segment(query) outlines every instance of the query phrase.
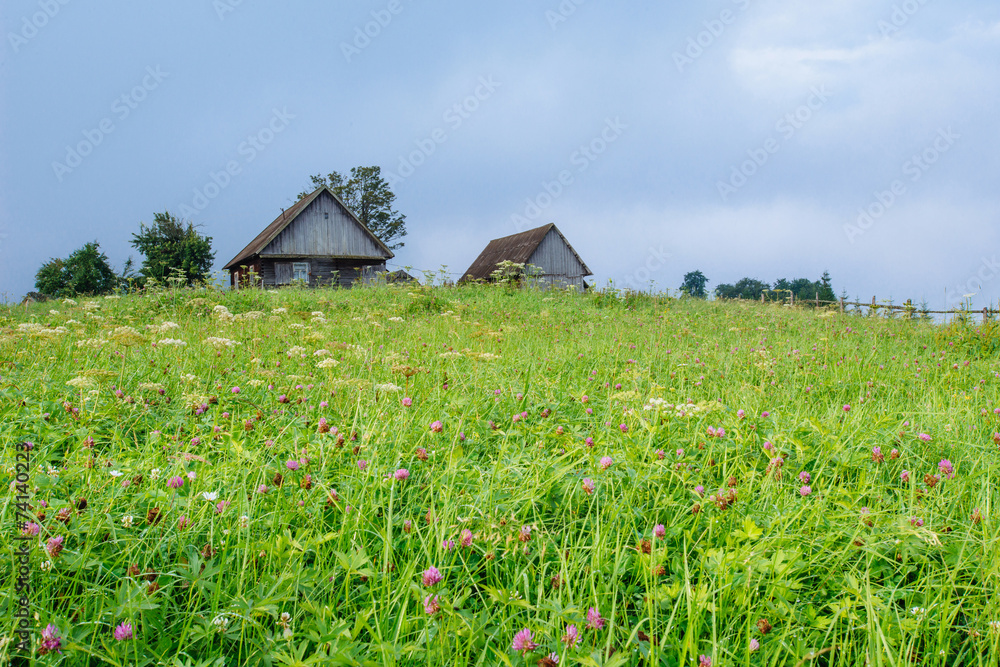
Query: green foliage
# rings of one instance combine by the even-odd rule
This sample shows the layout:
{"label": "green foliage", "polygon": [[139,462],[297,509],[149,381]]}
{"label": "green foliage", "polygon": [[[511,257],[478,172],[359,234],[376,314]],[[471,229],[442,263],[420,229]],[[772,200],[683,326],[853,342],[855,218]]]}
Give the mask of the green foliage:
{"label": "green foliage", "polygon": [[971,319],[962,312],[950,322],[938,328],[935,342],[940,346],[954,347],[971,356],[982,359],[990,359],[1000,355],[1000,323],[994,319],[975,325],[971,323]]}
{"label": "green foliage", "polygon": [[36,274],[35,288],[43,294],[51,296],[61,296],[66,284],[65,260],[58,258],[53,258],[43,264]]}
{"label": "green foliage", "polygon": [[731,299],[737,298],[755,300],[759,300],[761,296],[768,288],[767,284],[757,279],[743,278],[734,285],[725,284],[721,284],[716,287],[715,293],[718,298]]}
{"label": "green foliage", "polygon": [[214,257],[211,247],[212,238],[200,235],[191,221],[186,223],[166,212],[154,214],[154,223],[147,227],[144,223],[140,223],[140,232],[133,235],[131,245],[141,252],[145,258],[140,268],[141,275],[146,279],[154,279],[160,282],[168,282],[171,278],[179,277],[182,284],[189,285],[207,280]]}
{"label": "green foliage", "polygon": [[680,290],[682,293],[695,298],[703,299],[707,297],[706,285],[708,280],[700,270],[696,270],[685,274]]}
{"label": "green foliage", "polygon": [[817,295],[821,302],[832,302],[836,300],[836,296],[832,288],[831,279],[828,272],[824,272],[819,282],[801,278],[792,280],[780,278],[771,286],[757,279],[743,278],[734,285],[728,284],[721,284],[714,289],[716,297],[724,299],[740,299],[759,300],[763,294],[767,300],[775,301],[788,300],[793,296],[796,302],[815,302]]}
{"label": "green foliage", "polygon": [[[392,250],[404,247],[404,243],[397,240],[407,235],[405,224],[406,217],[393,209],[395,197],[388,183],[381,175],[380,166],[363,167],[352,167],[349,179],[335,170],[326,176],[319,174],[310,177],[315,189],[325,185],[331,189],[371,232]],[[307,196],[311,192],[301,192],[298,199]]]}
{"label": "green foliage", "polygon": [[35,287],[46,295],[68,297],[80,294],[89,294],[98,295],[110,292],[118,286],[119,278],[111,267],[105,254],[101,252],[99,244],[95,241],[86,244],[72,253],[66,260],[52,259],[41,267],[37,273]]}

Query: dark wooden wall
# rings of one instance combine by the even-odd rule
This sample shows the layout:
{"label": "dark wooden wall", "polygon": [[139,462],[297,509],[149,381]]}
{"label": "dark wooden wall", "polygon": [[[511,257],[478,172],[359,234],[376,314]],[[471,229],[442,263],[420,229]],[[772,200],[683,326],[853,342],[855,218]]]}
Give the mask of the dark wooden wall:
{"label": "dark wooden wall", "polygon": [[368,260],[358,260],[326,257],[274,258],[262,257],[261,262],[261,274],[264,286],[276,286],[275,263],[281,263],[308,262],[310,271],[309,282],[309,287],[329,286],[335,278],[340,287],[350,288],[354,282],[362,277],[362,271],[364,267],[370,267],[374,270],[385,271],[385,263]]}

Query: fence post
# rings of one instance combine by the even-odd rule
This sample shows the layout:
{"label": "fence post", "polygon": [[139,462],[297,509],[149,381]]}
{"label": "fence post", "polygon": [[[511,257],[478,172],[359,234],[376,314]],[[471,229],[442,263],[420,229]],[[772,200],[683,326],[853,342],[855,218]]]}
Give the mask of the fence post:
{"label": "fence post", "polygon": [[793,291],[790,295],[790,305],[793,306],[795,305],[795,295]]}
{"label": "fence post", "polygon": [[819,307],[819,304],[818,291],[815,296],[815,306],[818,310]]}
{"label": "fence post", "polygon": [[876,298],[874,295],[872,298],[870,316],[874,317],[876,314]]}
{"label": "fence post", "polygon": [[764,293],[762,290],[761,299],[761,300],[762,305],[765,301],[765,298]]}
{"label": "fence post", "polygon": [[984,307],[982,312],[983,318],[983,324],[986,324],[988,320],[988,308]]}
{"label": "fence post", "polygon": [[839,298],[839,302],[840,314],[844,314],[845,310],[844,299],[842,296]]}

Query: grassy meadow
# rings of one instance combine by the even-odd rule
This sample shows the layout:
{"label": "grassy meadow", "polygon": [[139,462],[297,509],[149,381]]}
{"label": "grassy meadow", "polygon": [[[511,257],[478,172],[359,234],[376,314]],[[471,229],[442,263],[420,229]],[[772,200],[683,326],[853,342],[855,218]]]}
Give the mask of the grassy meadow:
{"label": "grassy meadow", "polygon": [[[144,294],[0,308],[0,431],[4,488],[0,662],[21,660],[13,633],[22,599],[30,610],[31,662],[44,665],[598,665],[799,666],[996,665],[1000,659],[1000,563],[996,514],[1000,473],[1000,364],[993,325],[908,322],[754,303],[703,302],[603,292],[584,295],[477,286],[458,288],[387,287],[359,290],[161,290]],[[16,593],[20,545],[30,548],[30,592]]]}

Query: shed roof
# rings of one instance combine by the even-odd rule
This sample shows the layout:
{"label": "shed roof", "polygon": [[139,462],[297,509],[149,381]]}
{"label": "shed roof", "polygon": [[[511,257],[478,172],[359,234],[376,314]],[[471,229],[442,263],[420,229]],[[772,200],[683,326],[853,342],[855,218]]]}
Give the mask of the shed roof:
{"label": "shed roof", "polygon": [[259,234],[239,253],[222,268],[229,270],[237,267],[259,253],[290,224],[324,191],[329,194],[370,237],[378,246],[386,252],[389,259],[395,256],[388,247],[369,230],[330,188],[324,185],[320,187],[285,210]]}
{"label": "shed roof", "polygon": [[471,280],[487,280],[499,263],[506,260],[512,262],[521,264],[526,263],[550,231],[554,231],[566,245],[584,269],[584,276],[593,275],[590,270],[558,229],[553,222],[540,227],[490,241],[487,246],[463,275],[459,282]]}

